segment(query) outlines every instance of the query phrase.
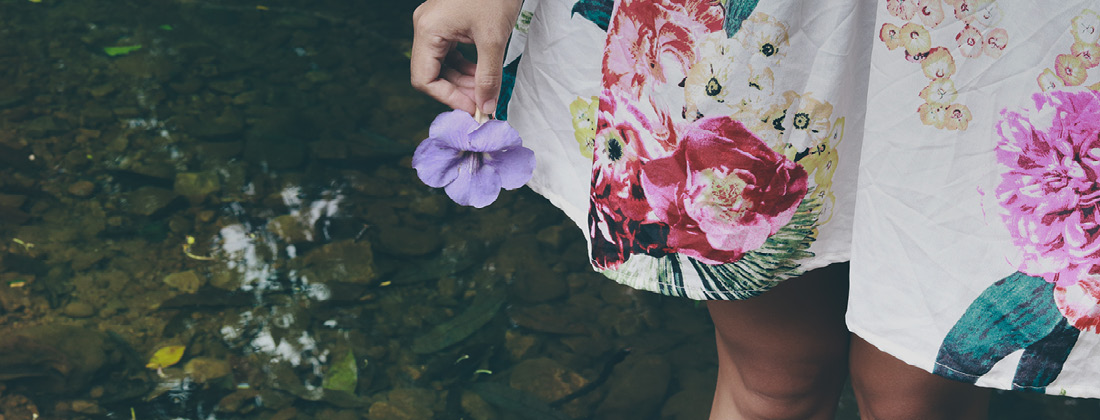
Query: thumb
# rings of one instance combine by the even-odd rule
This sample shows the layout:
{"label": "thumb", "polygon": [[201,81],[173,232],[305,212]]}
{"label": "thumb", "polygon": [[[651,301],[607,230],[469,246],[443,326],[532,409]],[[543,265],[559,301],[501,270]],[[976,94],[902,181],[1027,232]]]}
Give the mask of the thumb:
{"label": "thumb", "polygon": [[495,113],[498,98],[502,81],[503,63],[507,37],[503,39],[483,40],[476,42],[477,58],[475,77],[475,87],[474,98],[477,105],[486,115]]}

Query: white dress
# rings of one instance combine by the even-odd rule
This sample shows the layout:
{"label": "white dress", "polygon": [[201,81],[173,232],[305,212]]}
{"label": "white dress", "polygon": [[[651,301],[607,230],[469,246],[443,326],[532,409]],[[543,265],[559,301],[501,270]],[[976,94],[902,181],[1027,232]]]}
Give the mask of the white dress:
{"label": "white dress", "polygon": [[831,263],[852,260],[849,328],[875,345],[909,363],[948,377],[987,386],[1100,398],[1100,359],[1088,357],[1100,349],[1100,224],[1095,213],[1100,194],[1100,62],[1100,3],[1093,1],[1038,2],[1018,0],[725,0],[526,0],[510,45],[499,116],[508,120],[535,153],[538,166],[529,186],[559,207],[587,233],[593,267],[621,283],[644,290],[696,299],[744,299],[763,292],[783,280]]}

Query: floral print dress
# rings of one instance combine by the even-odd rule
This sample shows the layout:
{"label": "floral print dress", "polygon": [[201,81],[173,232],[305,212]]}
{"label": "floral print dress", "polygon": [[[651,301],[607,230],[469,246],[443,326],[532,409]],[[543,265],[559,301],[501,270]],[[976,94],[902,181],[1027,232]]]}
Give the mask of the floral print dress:
{"label": "floral print dress", "polygon": [[852,260],[849,327],[871,343],[911,364],[954,379],[999,388],[1100,397],[1100,361],[1089,354],[1100,350],[1100,74],[1100,9],[1095,0],[1051,3],[1005,0],[526,0],[510,44],[498,116],[509,120],[535,153],[538,165],[529,185],[559,207],[586,233],[593,267],[616,281],[643,290],[695,299],[745,299],[764,292],[783,280],[831,263]]}

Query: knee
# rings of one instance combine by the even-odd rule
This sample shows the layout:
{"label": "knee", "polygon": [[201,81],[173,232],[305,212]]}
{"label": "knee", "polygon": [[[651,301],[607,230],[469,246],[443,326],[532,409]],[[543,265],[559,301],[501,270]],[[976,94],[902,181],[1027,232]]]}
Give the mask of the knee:
{"label": "knee", "polygon": [[758,371],[740,375],[744,388],[739,396],[734,396],[739,413],[746,419],[779,420],[830,418],[835,410],[843,377],[844,368],[842,364],[835,369],[824,367],[807,367],[803,369],[787,369],[777,372]]}

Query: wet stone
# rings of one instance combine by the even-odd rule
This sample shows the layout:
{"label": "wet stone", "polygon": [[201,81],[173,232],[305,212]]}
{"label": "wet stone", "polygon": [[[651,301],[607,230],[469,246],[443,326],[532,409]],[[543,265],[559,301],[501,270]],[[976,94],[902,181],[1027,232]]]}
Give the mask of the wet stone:
{"label": "wet stone", "polygon": [[71,195],[82,198],[86,198],[94,194],[95,190],[95,185],[89,181],[84,180],[75,182],[68,187],[68,191]]}
{"label": "wet stone", "polygon": [[325,245],[310,252],[302,260],[305,265],[302,275],[310,281],[327,283],[334,282],[357,283],[371,283],[377,276],[371,244],[363,241],[346,240]]}
{"label": "wet stone", "polygon": [[170,274],[164,278],[164,283],[173,288],[185,293],[195,293],[205,283],[205,279],[192,270],[187,270],[189,271],[178,272]]}
{"label": "wet stone", "polygon": [[[510,385],[514,388],[535,395],[545,402],[549,403],[565,397],[586,385],[589,381],[574,371],[557,361],[547,358],[537,358],[523,361],[515,365],[510,376]],[[636,418],[643,418],[643,415]]]}
{"label": "wet stone", "polygon": [[198,383],[204,383],[225,377],[231,373],[231,369],[229,363],[223,360],[205,357],[197,357],[188,361],[184,367],[184,373]]}
{"label": "wet stone", "polygon": [[85,318],[93,316],[95,313],[94,307],[89,303],[81,301],[75,301],[77,302],[72,302],[66,305],[62,308],[62,313],[67,316],[75,318]]}
{"label": "wet stone", "polygon": [[221,188],[221,184],[217,173],[213,171],[205,171],[203,172],[185,172],[177,173],[175,178],[174,189],[175,192],[186,197],[194,204],[202,203],[206,196],[218,192]]}
{"label": "wet stone", "polygon": [[466,413],[474,420],[497,420],[499,416],[492,406],[481,397],[474,392],[464,391],[461,396],[461,406]]}
{"label": "wet stone", "polygon": [[399,226],[382,226],[379,238],[379,244],[386,253],[401,256],[420,256],[429,254],[438,250],[442,245],[442,239],[437,233]]}
{"label": "wet stone", "polygon": [[306,156],[306,146],[303,142],[293,139],[277,137],[251,137],[245,142],[244,157],[248,162],[259,165],[265,165],[271,169],[280,170],[296,168],[304,164]]}
{"label": "wet stone", "polygon": [[387,400],[377,402],[371,405],[367,414],[368,420],[428,420],[433,418],[434,413],[430,407],[435,396],[431,391],[415,388],[398,388],[387,393]]}
{"label": "wet stone", "polygon": [[221,93],[230,94],[236,94],[244,91],[246,87],[244,79],[233,79],[235,80],[221,81],[211,81],[207,84],[210,89]]}
{"label": "wet stone", "polygon": [[128,194],[124,208],[127,211],[132,214],[144,216],[149,216],[166,207],[179,196],[175,192],[166,189],[154,187],[142,187]]}
{"label": "wet stone", "polygon": [[666,394],[671,378],[671,366],[662,356],[650,355],[630,355],[621,365],[616,367],[610,381],[611,385],[607,396],[597,409],[596,418],[612,420],[645,418],[658,410]]}
{"label": "wet stone", "polygon": [[311,227],[297,216],[291,215],[282,215],[274,218],[267,224],[267,230],[275,235],[282,240],[289,243],[293,243],[309,241],[313,239],[313,233]]}

